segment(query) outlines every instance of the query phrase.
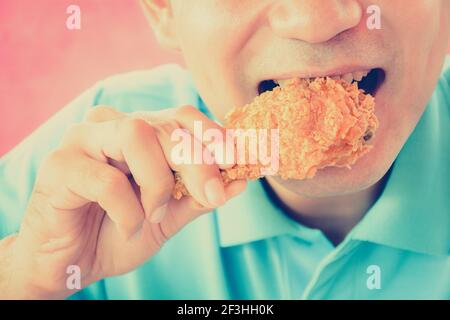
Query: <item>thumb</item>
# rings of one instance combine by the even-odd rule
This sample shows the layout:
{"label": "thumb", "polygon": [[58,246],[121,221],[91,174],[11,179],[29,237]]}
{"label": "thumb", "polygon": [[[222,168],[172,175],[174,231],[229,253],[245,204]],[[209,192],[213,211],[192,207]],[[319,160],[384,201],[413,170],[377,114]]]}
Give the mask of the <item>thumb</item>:
{"label": "thumb", "polygon": [[[201,205],[191,196],[184,196],[179,200],[171,199],[166,209],[166,213],[160,222],[161,230],[167,238],[170,238],[184,226],[198,217],[208,212],[210,212],[215,208],[208,208]],[[225,186],[226,199],[227,201],[241,193],[245,190],[247,184],[246,180],[236,180]]]}

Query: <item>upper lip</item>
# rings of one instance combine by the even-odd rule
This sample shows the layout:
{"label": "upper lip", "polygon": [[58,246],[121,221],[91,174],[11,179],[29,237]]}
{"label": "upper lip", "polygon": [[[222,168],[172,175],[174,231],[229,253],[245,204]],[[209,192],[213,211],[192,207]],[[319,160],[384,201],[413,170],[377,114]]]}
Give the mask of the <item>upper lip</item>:
{"label": "upper lip", "polygon": [[285,72],[280,72],[269,77],[264,80],[285,80],[295,78],[310,78],[330,76],[330,77],[335,76],[361,71],[369,71],[377,67],[372,66],[357,65],[350,66],[342,66],[328,69],[324,70],[313,69],[305,70],[306,69],[300,70],[296,70]]}

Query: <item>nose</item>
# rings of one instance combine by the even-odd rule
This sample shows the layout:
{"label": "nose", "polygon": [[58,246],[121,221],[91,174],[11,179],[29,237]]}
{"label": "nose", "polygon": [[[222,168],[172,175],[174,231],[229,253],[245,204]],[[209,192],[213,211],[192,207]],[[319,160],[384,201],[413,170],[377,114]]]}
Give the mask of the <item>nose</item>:
{"label": "nose", "polygon": [[275,34],[281,37],[295,39],[313,43],[326,42],[342,32],[350,29],[358,25],[362,17],[362,8],[357,0],[279,0],[269,12],[268,17],[269,23]]}

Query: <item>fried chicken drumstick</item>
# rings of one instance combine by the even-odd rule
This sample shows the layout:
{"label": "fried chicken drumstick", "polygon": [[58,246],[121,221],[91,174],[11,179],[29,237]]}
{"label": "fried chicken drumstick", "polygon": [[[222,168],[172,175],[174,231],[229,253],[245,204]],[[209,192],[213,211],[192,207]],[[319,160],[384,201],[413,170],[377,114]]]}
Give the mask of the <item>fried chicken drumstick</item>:
{"label": "fried chicken drumstick", "polygon": [[[351,84],[341,79],[335,80],[327,77],[312,79],[292,79],[281,84],[281,87],[277,87],[258,96],[251,103],[241,107],[234,108],[226,117],[225,127],[235,129],[279,129],[279,167],[276,174],[285,179],[308,179],[313,178],[318,170],[329,166],[349,168],[373,147],[368,143],[373,137],[378,126],[378,120],[374,114],[375,108],[374,98],[359,89],[356,83]],[[221,171],[222,177],[225,184],[237,179],[256,179],[261,177],[261,164],[236,164],[232,168]],[[185,187],[180,176],[175,172],[175,187],[172,194],[175,200],[190,194]]]}

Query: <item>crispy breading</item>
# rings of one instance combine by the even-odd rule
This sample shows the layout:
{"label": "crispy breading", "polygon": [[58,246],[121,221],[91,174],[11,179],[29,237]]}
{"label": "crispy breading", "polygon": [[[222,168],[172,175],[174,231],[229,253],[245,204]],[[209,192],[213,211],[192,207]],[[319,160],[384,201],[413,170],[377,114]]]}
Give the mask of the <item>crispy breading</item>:
{"label": "crispy breading", "polygon": [[[356,83],[350,84],[343,80],[336,80],[326,77],[312,80],[300,79],[293,79],[274,89],[263,93],[255,98],[251,103],[244,106],[235,108],[227,115],[225,127],[235,129],[279,129],[279,169],[277,174],[284,179],[306,179],[313,178],[319,169],[332,166],[350,168],[360,158],[369,151],[372,147],[368,142],[372,139],[378,126],[378,120],[375,114],[375,103],[373,97],[359,89]],[[256,179],[261,177],[261,163],[237,165],[221,172],[225,185],[236,179]],[[179,174],[175,174],[176,181],[173,196],[176,200],[189,194],[183,183]]]}

